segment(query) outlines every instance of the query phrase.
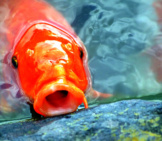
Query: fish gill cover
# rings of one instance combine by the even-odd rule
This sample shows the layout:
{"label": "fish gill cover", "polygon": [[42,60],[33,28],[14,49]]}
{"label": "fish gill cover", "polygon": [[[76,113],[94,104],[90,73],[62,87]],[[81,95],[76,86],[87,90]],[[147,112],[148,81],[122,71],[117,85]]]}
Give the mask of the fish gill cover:
{"label": "fish gill cover", "polygon": [[[161,33],[159,19],[157,12],[153,6],[154,0],[97,0],[99,1],[88,0],[82,1],[78,0],[74,1],[60,0],[47,0],[59,11],[60,11],[72,26],[87,48],[89,59],[89,65],[92,77],[92,84],[95,89],[102,92],[113,94],[116,100],[139,97],[150,95],[155,95],[161,93],[161,81],[159,72],[162,68],[159,68],[161,59],[161,54],[157,54],[157,52],[161,51]],[[0,7],[0,55],[0,108],[0,121],[27,118],[30,116],[29,107],[25,102],[25,98],[23,97],[15,80],[14,75],[10,76],[4,75],[8,78],[8,82],[4,82],[3,73],[7,74],[11,67],[3,63],[3,60],[7,52],[6,45],[7,47],[6,37],[2,34],[8,32],[4,24],[5,17],[9,13],[7,5],[2,7]],[[5,73],[3,70],[2,65],[7,68]],[[101,101],[94,101],[99,103]],[[11,109],[7,107],[13,107]]]}

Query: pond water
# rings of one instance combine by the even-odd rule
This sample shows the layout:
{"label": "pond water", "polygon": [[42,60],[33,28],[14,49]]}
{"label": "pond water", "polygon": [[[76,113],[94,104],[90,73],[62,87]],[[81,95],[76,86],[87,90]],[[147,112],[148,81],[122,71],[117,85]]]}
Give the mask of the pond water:
{"label": "pond water", "polygon": [[161,33],[157,15],[154,7],[152,6],[155,1],[151,0],[102,0],[96,1],[90,0],[80,1],[52,0],[48,1],[57,8],[65,17],[75,30],[78,36],[81,38],[87,49],[89,57],[89,64],[92,77],[93,81],[93,87],[99,91],[104,92],[111,93],[115,95],[122,95],[125,97],[135,97],[147,95],[160,93],[162,89],[160,81],[157,80],[155,72],[152,68],[153,67],[152,62],[158,62],[154,60],[156,59],[155,50],[156,46],[160,46],[160,35]]}
{"label": "pond water", "polygon": [[[131,98],[136,98],[151,95],[155,96],[162,92],[162,86],[161,84],[162,80],[160,71],[162,70],[161,59],[162,54],[161,22],[153,5],[156,0],[96,0],[98,1],[90,0],[83,0],[85,1],[77,0],[70,1],[64,0],[48,0],[57,10],[61,12],[74,29],[85,45],[88,51],[90,72],[91,71],[93,88],[101,92],[113,94],[116,101],[117,100]],[[30,113],[25,104],[17,104],[22,106],[22,110],[18,110],[11,114],[2,113],[0,116],[0,121],[3,120],[19,119],[29,117]],[[1,91],[2,95],[6,91]],[[111,101],[103,101],[107,103]],[[3,89],[1,85],[0,89]]]}

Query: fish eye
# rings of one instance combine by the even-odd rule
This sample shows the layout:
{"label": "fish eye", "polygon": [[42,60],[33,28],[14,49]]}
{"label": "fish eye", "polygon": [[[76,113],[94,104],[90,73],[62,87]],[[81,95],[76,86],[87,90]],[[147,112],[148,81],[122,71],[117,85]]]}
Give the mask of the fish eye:
{"label": "fish eye", "polygon": [[80,57],[82,60],[83,56],[83,51],[80,47],[79,51],[80,49]]}
{"label": "fish eye", "polygon": [[14,67],[14,68],[18,68],[18,63],[17,58],[18,57],[14,56],[12,58],[12,63]]}

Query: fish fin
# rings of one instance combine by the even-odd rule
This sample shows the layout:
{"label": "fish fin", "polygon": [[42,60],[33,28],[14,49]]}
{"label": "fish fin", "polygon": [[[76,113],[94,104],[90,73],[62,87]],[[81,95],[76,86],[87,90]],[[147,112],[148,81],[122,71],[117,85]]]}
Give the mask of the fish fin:
{"label": "fish fin", "polygon": [[93,89],[93,88],[90,89],[90,93],[89,97],[95,99],[103,99],[112,97],[114,95],[107,93],[102,93],[98,91]]}
{"label": "fish fin", "polygon": [[14,111],[15,110],[11,107],[13,106],[10,106],[7,100],[2,96],[0,100],[0,111],[3,113],[9,113]]}

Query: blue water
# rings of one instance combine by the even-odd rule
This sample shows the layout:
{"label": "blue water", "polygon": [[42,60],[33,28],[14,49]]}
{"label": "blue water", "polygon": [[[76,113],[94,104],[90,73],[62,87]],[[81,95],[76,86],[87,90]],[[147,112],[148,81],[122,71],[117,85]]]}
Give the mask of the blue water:
{"label": "blue water", "polygon": [[155,10],[152,5],[153,0],[100,0],[96,1],[92,0],[88,0],[82,1],[78,0],[74,1],[58,0],[49,0],[49,2],[57,8],[62,13],[72,26],[75,30],[78,35],[84,43],[87,49],[89,57],[89,65],[92,76],[93,82],[93,87],[99,91],[104,92],[111,93],[115,95],[123,95],[123,97],[141,96],[145,95],[156,94],[161,92],[161,85],[156,79],[154,73],[151,69],[151,59],[153,55],[147,50],[150,49],[155,45],[154,39],[159,33],[159,25],[157,22],[157,16]]}

